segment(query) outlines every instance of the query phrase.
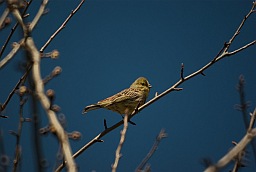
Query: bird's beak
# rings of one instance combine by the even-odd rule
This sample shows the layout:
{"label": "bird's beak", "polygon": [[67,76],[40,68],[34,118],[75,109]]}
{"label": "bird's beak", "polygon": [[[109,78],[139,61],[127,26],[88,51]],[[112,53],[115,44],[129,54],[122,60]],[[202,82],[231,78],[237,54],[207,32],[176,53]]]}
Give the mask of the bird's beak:
{"label": "bird's beak", "polygon": [[150,88],[152,88],[152,85],[150,84],[147,86]]}

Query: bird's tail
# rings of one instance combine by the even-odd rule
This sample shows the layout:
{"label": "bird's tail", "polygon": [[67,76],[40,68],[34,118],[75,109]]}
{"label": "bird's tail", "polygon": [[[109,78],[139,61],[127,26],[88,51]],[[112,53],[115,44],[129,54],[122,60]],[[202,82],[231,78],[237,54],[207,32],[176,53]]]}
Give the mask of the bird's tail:
{"label": "bird's tail", "polygon": [[96,104],[91,104],[93,105],[89,105],[85,107],[82,113],[83,114],[84,114],[89,111],[101,108],[101,106]]}

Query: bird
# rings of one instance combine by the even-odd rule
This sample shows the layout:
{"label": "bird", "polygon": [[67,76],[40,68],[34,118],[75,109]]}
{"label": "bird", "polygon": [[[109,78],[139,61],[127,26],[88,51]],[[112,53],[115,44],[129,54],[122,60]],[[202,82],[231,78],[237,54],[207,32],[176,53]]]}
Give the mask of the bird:
{"label": "bird", "polygon": [[145,103],[150,91],[151,86],[148,81],[145,77],[140,77],[134,81],[130,86],[129,88],[125,89],[120,92],[98,102],[98,103],[86,106],[83,111],[82,113],[84,114],[92,110],[103,108],[109,110],[119,113],[121,115],[127,114],[129,115],[140,106],[144,104]]}

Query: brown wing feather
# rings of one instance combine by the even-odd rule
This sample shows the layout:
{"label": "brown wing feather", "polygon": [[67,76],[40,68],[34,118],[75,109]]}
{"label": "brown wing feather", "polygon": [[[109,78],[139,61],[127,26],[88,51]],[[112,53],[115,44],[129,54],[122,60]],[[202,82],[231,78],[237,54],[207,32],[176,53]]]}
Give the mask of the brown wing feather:
{"label": "brown wing feather", "polygon": [[129,99],[131,101],[135,100],[141,96],[139,90],[134,88],[129,88],[127,89],[126,89],[112,96],[98,102],[98,105],[102,105],[115,103],[123,101],[127,99]]}

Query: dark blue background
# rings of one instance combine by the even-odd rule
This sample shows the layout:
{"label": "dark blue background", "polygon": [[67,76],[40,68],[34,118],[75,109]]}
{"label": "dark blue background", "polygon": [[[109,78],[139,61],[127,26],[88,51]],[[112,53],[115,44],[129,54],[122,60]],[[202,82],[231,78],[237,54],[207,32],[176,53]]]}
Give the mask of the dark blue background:
{"label": "dark blue background", "polygon": [[[161,93],[179,80],[181,62],[185,65],[184,76],[192,73],[211,61],[222,47],[225,41],[229,40],[252,5],[252,0],[192,1],[175,1],[171,0],[159,1],[141,1],[87,0],[62,31],[51,43],[44,52],[48,52],[57,49],[61,52],[58,60],[43,59],[41,64],[42,76],[48,75],[57,65],[62,67],[63,73],[48,84],[45,89],[54,89],[57,95],[55,102],[60,106],[67,121],[66,130],[70,132],[76,130],[83,134],[81,141],[70,141],[73,153],[105,129],[102,120],[106,119],[109,126],[121,120],[120,116],[110,111],[104,110],[91,111],[85,117],[81,113],[84,106],[94,103],[128,87],[138,77],[145,76],[153,86],[150,93],[149,99],[153,98],[156,92]],[[202,158],[209,158],[214,162],[218,161],[232,146],[232,141],[239,141],[246,132],[241,113],[233,108],[240,102],[236,87],[239,77],[242,73],[246,80],[245,90],[247,99],[252,103],[248,111],[252,112],[256,104],[255,88],[256,84],[255,70],[256,60],[256,51],[254,45],[240,53],[222,60],[204,72],[206,76],[198,76],[186,82],[180,86],[184,89],[179,92],[173,92],[141,111],[133,120],[137,125],[129,125],[125,143],[121,152],[123,156],[119,162],[118,171],[133,171],[147,154],[160,130],[164,128],[168,134],[168,138],[164,139],[150,161],[152,171],[201,171],[205,168],[202,164]],[[115,155],[115,151],[119,141],[121,127],[102,138],[104,142],[95,144],[75,160],[81,171],[110,171]],[[32,34],[39,50],[80,1],[50,1],[47,7],[51,11],[42,17]],[[15,144],[15,138],[8,133],[9,130],[17,131],[19,106],[19,98],[16,94],[6,108],[4,115],[10,116],[8,119],[0,119],[0,126],[3,132],[4,142],[0,143],[9,157],[13,160]],[[22,74],[17,71],[18,64],[26,58],[19,52],[10,63],[1,70],[0,95],[0,102],[4,102],[6,98]],[[34,152],[31,136],[32,123],[24,123],[21,137],[22,151],[22,171],[35,171],[34,164]],[[234,50],[254,40],[255,36],[255,13],[247,21],[241,32],[232,45],[230,50]],[[52,171],[58,149],[58,143],[52,135],[48,135],[41,138],[45,157],[49,165],[46,171]],[[241,171],[252,171],[256,170],[255,161],[251,149],[249,149],[247,167]],[[40,1],[34,1],[29,11],[31,16],[25,20],[30,21],[39,8]],[[0,32],[0,41],[2,45],[10,31],[11,27]],[[41,127],[48,125],[48,120],[42,109],[41,118]],[[25,107],[24,117],[31,117],[30,107],[28,103]],[[19,41],[22,32],[18,31],[10,41]],[[2,12],[5,6],[1,5],[0,9]],[[10,45],[4,56],[10,51]],[[226,171],[233,167],[229,166]]]}

